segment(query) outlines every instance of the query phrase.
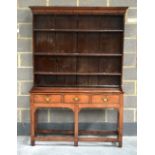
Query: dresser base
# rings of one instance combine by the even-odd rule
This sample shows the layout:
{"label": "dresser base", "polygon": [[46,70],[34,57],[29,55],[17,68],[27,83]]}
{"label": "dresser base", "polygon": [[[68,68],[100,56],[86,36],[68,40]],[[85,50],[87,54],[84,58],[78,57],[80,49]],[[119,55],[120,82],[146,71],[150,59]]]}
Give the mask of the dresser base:
{"label": "dresser base", "polygon": [[[123,92],[119,90],[113,89],[95,89],[81,89],[64,89],[66,90],[61,89],[33,88],[30,93],[31,95],[31,108],[30,112],[31,118],[31,145],[33,146],[35,145],[35,141],[74,141],[74,146],[78,146],[78,141],[85,142],[114,142],[112,143],[118,142],[118,147],[122,147],[123,120]],[[112,109],[117,110],[118,114],[118,123],[117,130],[115,131],[87,130],[79,130],[79,114],[80,110],[85,109],[89,109],[87,108],[100,109],[108,109],[108,108]],[[38,130],[37,127],[37,113],[38,109],[43,109],[46,108],[65,108],[70,109],[73,111],[74,115],[74,130]],[[95,135],[99,136],[100,134],[100,137],[87,137],[89,136],[84,137],[79,135]],[[106,137],[107,135],[110,136],[115,134],[116,138]],[[52,136],[54,134],[64,134],[60,136]],[[105,135],[105,137],[102,136]],[[39,135],[41,134],[42,136]]]}

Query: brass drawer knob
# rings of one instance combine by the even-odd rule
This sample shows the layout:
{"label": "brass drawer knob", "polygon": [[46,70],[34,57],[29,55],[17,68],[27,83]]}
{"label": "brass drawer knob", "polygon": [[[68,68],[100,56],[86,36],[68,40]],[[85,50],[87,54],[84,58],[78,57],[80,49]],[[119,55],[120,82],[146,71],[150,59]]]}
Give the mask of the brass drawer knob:
{"label": "brass drawer knob", "polygon": [[73,99],[74,101],[78,101],[81,100],[77,97],[74,97]]}
{"label": "brass drawer knob", "polygon": [[50,98],[48,97],[45,98],[46,102],[50,102]]}
{"label": "brass drawer knob", "polygon": [[103,101],[106,102],[108,101],[108,98],[102,98]]}

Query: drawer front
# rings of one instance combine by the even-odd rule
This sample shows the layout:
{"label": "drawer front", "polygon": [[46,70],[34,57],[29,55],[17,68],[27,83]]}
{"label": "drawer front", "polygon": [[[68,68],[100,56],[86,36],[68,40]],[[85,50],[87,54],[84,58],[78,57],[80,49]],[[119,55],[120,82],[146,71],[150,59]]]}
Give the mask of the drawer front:
{"label": "drawer front", "polygon": [[33,97],[33,101],[36,103],[59,103],[63,100],[61,100],[61,95],[34,95]]}
{"label": "drawer front", "polygon": [[87,95],[76,95],[72,94],[74,95],[65,95],[64,98],[64,102],[67,103],[89,103],[89,96]]}
{"label": "drawer front", "polygon": [[103,94],[105,95],[93,95],[92,98],[92,103],[104,103],[115,104],[119,104],[119,95],[107,95]]}

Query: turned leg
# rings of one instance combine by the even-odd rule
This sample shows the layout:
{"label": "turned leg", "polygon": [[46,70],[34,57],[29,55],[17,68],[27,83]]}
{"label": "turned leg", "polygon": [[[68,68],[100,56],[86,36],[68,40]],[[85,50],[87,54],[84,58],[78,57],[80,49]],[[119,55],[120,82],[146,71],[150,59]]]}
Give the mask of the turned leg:
{"label": "turned leg", "polygon": [[123,140],[119,141],[118,146],[121,147],[122,147],[122,141]]}
{"label": "turned leg", "polygon": [[79,107],[75,108],[74,113],[74,146],[78,146],[78,115],[79,111],[78,113],[78,108]]}
{"label": "turned leg", "polygon": [[35,127],[36,123],[35,116],[35,109],[33,108],[31,108],[31,113],[30,111],[31,119],[31,146],[34,146],[35,145],[35,141],[34,136],[35,138],[35,132],[36,128]]}
{"label": "turned leg", "polygon": [[37,135],[37,129],[38,117],[38,110],[36,108],[35,115],[35,135]]}
{"label": "turned leg", "polygon": [[120,96],[121,99],[120,100],[121,104],[120,102],[120,107],[118,111],[118,139],[119,145],[117,146],[122,147],[122,143],[123,129],[123,95],[121,95],[121,98]]}

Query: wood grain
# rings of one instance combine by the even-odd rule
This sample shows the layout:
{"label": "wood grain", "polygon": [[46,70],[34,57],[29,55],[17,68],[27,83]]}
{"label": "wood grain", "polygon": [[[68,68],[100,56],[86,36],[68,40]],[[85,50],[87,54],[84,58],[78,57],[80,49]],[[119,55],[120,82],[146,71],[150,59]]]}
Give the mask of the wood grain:
{"label": "wood grain", "polygon": [[[74,141],[74,146],[78,146],[78,141],[101,142],[118,142],[118,146],[122,148],[123,124],[123,92],[122,88],[123,66],[123,53],[125,13],[128,7],[60,7],[30,6],[33,16],[32,30],[33,36],[33,74],[34,84],[30,92],[30,115],[31,125],[30,129],[31,133],[31,146],[35,145],[35,141]],[[118,114],[118,127],[116,131],[99,131],[94,130],[88,131],[79,129],[79,114],[80,110],[89,108],[98,109],[107,109],[109,108],[117,110]],[[38,109],[44,109],[51,108],[70,109],[74,114],[74,130],[40,130],[37,128],[38,124]],[[78,135],[88,135],[86,134],[99,135],[115,135],[117,138],[101,137],[81,137]],[[47,134],[57,134],[55,133],[65,134],[69,136],[51,136]],[[44,134],[47,136],[42,136],[39,134]]]}

